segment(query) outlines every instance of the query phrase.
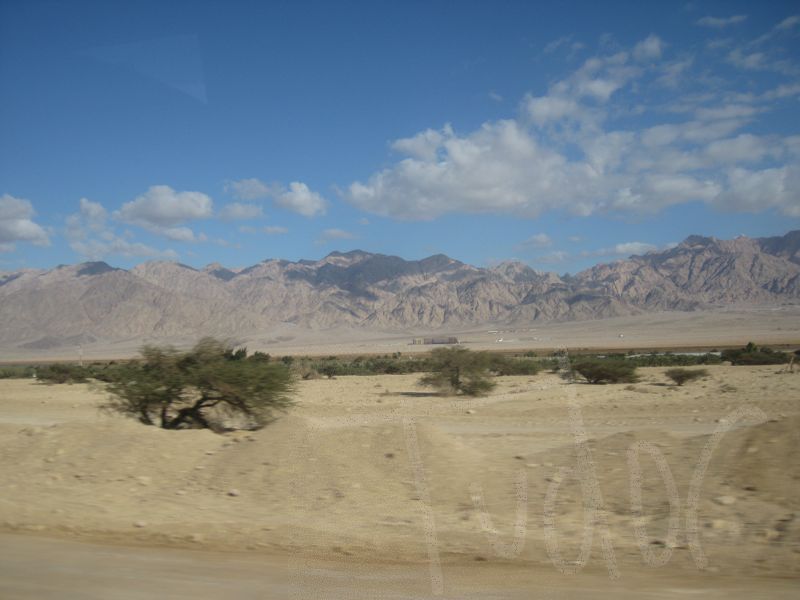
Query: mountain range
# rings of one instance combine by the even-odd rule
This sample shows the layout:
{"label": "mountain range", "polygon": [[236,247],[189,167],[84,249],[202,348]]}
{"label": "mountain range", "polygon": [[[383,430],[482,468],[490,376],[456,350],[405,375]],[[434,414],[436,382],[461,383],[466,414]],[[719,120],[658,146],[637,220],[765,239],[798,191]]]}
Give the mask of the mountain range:
{"label": "mountain range", "polygon": [[0,347],[39,350],[94,343],[114,343],[119,341],[188,339],[208,335],[246,339],[291,325],[316,330],[345,326],[380,331],[421,331],[489,324],[515,325],[546,320],[580,320],[632,315],[660,311],[689,311],[738,306],[800,304],[800,231],[792,231],[780,237],[721,239],[692,235],[675,247],[593,267],[572,276],[538,271],[518,262],[506,262],[487,268],[471,266],[440,254],[416,261],[362,251],[334,252],[318,261],[269,259],[245,269],[230,269],[216,263],[199,270],[176,262],[146,262],[126,271],[101,262],[89,262],[50,269],[0,272]]}

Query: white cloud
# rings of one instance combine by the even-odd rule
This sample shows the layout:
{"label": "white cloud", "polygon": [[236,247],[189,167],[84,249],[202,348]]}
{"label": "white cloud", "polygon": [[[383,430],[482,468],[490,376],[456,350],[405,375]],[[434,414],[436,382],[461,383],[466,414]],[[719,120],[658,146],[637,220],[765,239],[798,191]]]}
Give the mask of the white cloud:
{"label": "white cloud", "polygon": [[551,246],[553,242],[549,235],[545,233],[538,233],[528,238],[519,244],[518,245],[519,248],[542,248]]}
{"label": "white cloud", "polygon": [[161,250],[130,240],[131,233],[119,237],[107,224],[107,210],[99,203],[91,201],[82,197],[79,202],[79,212],[68,216],[66,220],[66,236],[71,248],[82,257],[91,260],[101,260],[112,255],[132,257],[178,259],[178,255],[173,249]]}
{"label": "white cloud", "polygon": [[[287,188],[279,183],[266,184],[255,178],[226,182],[225,190],[240,199],[249,200],[271,197],[278,206],[308,217],[312,217],[325,214],[327,205],[326,200],[318,193],[313,191],[303,182],[291,182]],[[262,215],[261,208],[253,204],[231,203],[219,214],[222,218],[230,220],[254,218]],[[396,144],[403,146],[404,140],[397,140]],[[405,140],[411,146],[415,145],[413,140]]]}
{"label": "white cloud", "polygon": [[728,57],[729,62],[738,67],[751,70],[763,69],[769,67],[769,62],[766,54],[762,52],[758,52],[746,53],[740,49],[737,48],[729,52]]}
{"label": "white cloud", "polygon": [[714,202],[720,209],[753,212],[760,212],[769,208],[779,209],[785,214],[792,217],[800,217],[800,166],[794,165],[758,170],[750,170],[743,168],[733,168],[727,171],[727,189],[715,198]]}
{"label": "white cloud", "polygon": [[655,251],[659,249],[656,245],[645,242],[634,241],[630,242],[625,242],[616,244],[612,247],[602,248],[597,250],[580,252],[582,257],[602,257],[606,256],[621,257],[626,257],[634,255],[643,255],[649,252]]}
{"label": "white cloud", "polygon": [[750,134],[742,134],[737,137],[714,141],[705,148],[704,153],[713,163],[730,165],[741,162],[759,162],[769,155],[774,153],[777,149],[768,139]]}
{"label": "white cloud", "polygon": [[576,101],[570,98],[556,97],[549,96],[535,97],[530,96],[526,98],[526,107],[529,115],[533,122],[539,125],[574,117],[582,113],[582,109]]}
{"label": "white cloud", "polygon": [[662,65],[662,75],[656,80],[659,85],[674,89],[678,87],[684,80],[686,72],[690,69],[694,62],[694,57],[689,57],[681,60],[675,61]]}
{"label": "white cloud", "polygon": [[[490,213],[534,217],[547,211],[563,211],[583,216],[599,212],[652,213],[674,204],[699,201],[734,210],[748,210],[749,204],[730,190],[735,181],[753,179],[758,172],[772,184],[766,187],[776,194],[765,206],[793,215],[799,202],[787,186],[775,183],[779,173],[762,173],[764,167],[792,169],[800,163],[800,142],[791,142],[791,136],[758,136],[740,131],[772,109],[771,101],[800,94],[798,83],[770,83],[772,90],[736,93],[716,79],[695,78],[691,83],[709,86],[666,105],[647,105],[648,99],[663,97],[663,85],[678,87],[695,59],[691,56],[648,66],[631,65],[631,53],[615,48],[612,54],[587,59],[574,73],[554,83],[544,95],[526,95],[518,118],[485,122],[473,131],[457,132],[450,126],[426,130],[393,143],[392,148],[403,156],[365,180],[352,182],[341,194],[347,201],[366,212],[407,220],[429,220],[450,213]],[[664,55],[665,43],[648,38],[637,46],[640,57]],[[630,125],[630,116],[648,113],[649,127],[637,130]],[[737,178],[731,174],[746,164],[753,173]],[[638,93],[645,99],[638,106],[633,99]]]}
{"label": "white cloud", "polygon": [[657,250],[657,246],[649,243],[633,241],[635,242],[629,242],[617,244],[614,247],[614,253],[620,255],[640,255],[652,251]]}
{"label": "white cloud", "polygon": [[703,121],[710,120],[717,120],[743,118],[749,118],[759,112],[758,108],[749,105],[735,104],[716,106],[712,108],[700,108],[695,112],[698,119]]}
{"label": "white cloud", "polygon": [[177,260],[180,256],[172,249],[161,250],[136,242],[132,242],[120,237],[115,237],[111,240],[103,240],[93,239],[71,242],[70,247],[79,255],[89,260],[102,260],[110,256],[121,256],[129,258],[148,258],[152,259],[161,258],[171,260]]}
{"label": "white cloud", "polygon": [[206,241],[207,237],[203,234],[195,235],[194,231],[187,227],[174,227],[172,228],[167,228],[159,229],[157,232],[171,240],[183,242],[193,242]]}
{"label": "white cloud", "polygon": [[636,44],[633,50],[633,55],[636,60],[641,61],[648,61],[658,59],[661,57],[664,46],[664,42],[655,34],[650,34],[647,38]]}
{"label": "white cloud", "polygon": [[238,228],[240,232],[249,234],[264,233],[268,235],[280,235],[288,233],[289,230],[285,227],[281,226],[266,226],[259,228],[251,226],[245,225]]}
{"label": "white cloud", "polygon": [[503,96],[498,93],[494,91],[490,91],[488,94],[488,97],[495,102],[500,103],[504,100]]}
{"label": "white cloud", "polygon": [[325,214],[326,210],[326,201],[320,194],[311,190],[305,183],[299,182],[290,182],[288,190],[281,191],[275,198],[275,202],[282,207],[307,217],[312,217]]}
{"label": "white cloud", "polygon": [[109,212],[99,203],[90,201],[86,198],[80,198],[79,205],[80,214],[84,216],[93,226],[98,227],[105,223]]}
{"label": "white cloud", "polygon": [[363,217],[358,220],[358,224],[364,226],[366,226],[370,224],[370,220],[365,217]]}
{"label": "white cloud", "polygon": [[266,184],[256,178],[250,178],[246,179],[236,180],[226,182],[224,190],[229,193],[239,199],[250,201],[265,198],[271,195],[274,191],[274,186]]}
{"label": "white cloud", "polygon": [[774,29],[783,31],[788,30],[800,24],[800,15],[793,15],[786,18],[777,25]]}
{"label": "white cloud", "polygon": [[355,235],[347,231],[341,229],[335,228],[326,229],[322,232],[321,239],[328,240],[336,240],[355,239]]}
{"label": "white cloud", "polygon": [[261,206],[255,204],[234,202],[226,205],[219,211],[219,217],[223,220],[229,221],[234,220],[247,220],[263,217],[263,210]]}
{"label": "white cloud", "polygon": [[36,214],[30,201],[12,196],[4,193],[0,198],[0,251],[9,252],[15,250],[15,242],[29,242],[39,246],[46,246],[50,244],[49,236],[43,228],[32,220]]}
{"label": "white cloud", "polygon": [[696,25],[713,28],[720,29],[733,25],[741,23],[747,20],[747,15],[743,15],[735,15],[728,17],[717,17],[707,16],[696,21]]}
{"label": "white cloud", "polygon": [[566,45],[570,43],[573,37],[572,34],[568,36],[563,36],[554,40],[550,42],[544,47],[543,52],[546,54],[550,54],[556,51],[561,47]]}
{"label": "white cloud", "polygon": [[213,203],[210,197],[200,192],[177,192],[168,186],[162,185],[149,187],[147,192],[129,202],[125,203],[115,215],[120,221],[158,231],[178,225],[190,220],[210,218],[213,213]]}
{"label": "white cloud", "polygon": [[453,135],[452,127],[447,123],[441,132],[429,129],[422,132],[410,138],[399,139],[393,142],[391,146],[395,151],[424,160],[432,160],[436,158],[437,149],[438,149],[446,137]]}

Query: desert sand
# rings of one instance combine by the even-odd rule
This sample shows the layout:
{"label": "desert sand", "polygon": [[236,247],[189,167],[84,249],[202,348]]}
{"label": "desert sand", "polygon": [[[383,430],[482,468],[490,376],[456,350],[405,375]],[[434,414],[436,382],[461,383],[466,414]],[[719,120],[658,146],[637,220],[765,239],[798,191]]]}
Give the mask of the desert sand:
{"label": "desert sand", "polygon": [[[298,382],[296,407],[263,430],[219,435],[204,430],[166,431],[98,411],[103,390],[87,385],[43,385],[30,380],[0,380],[0,479],[3,483],[0,516],[4,552],[19,533],[29,540],[52,538],[113,545],[186,549],[269,557],[269,564],[287,566],[301,586],[327,561],[352,574],[397,568],[416,575],[418,595],[385,597],[429,597],[432,593],[484,589],[484,597],[517,598],[533,576],[576,593],[576,586],[620,592],[665,581],[736,590],[798,590],[800,547],[800,467],[797,456],[800,427],[800,374],[777,373],[778,367],[713,366],[707,378],[679,387],[669,384],[661,368],[641,369],[642,381],[629,385],[569,384],[553,374],[503,378],[487,398],[441,397],[417,386],[417,376],[346,377]],[[643,445],[640,449],[642,510],[638,521],[632,509],[628,448],[641,441],[660,449],[669,471],[665,475]],[[581,574],[571,578],[560,571],[575,569],[583,538],[584,504],[602,503],[588,560]],[[633,525],[646,524],[645,548],[666,564],[657,568],[645,564]],[[696,505],[697,537],[692,539],[686,517]],[[582,428],[589,441],[588,456],[574,443]],[[388,575],[387,589],[409,589]],[[592,479],[598,483],[595,501],[585,486]],[[711,448],[711,433],[727,431]],[[580,465],[591,467],[571,473],[560,468]],[[702,476],[703,449],[710,460]],[[553,564],[557,552],[564,563]]]}

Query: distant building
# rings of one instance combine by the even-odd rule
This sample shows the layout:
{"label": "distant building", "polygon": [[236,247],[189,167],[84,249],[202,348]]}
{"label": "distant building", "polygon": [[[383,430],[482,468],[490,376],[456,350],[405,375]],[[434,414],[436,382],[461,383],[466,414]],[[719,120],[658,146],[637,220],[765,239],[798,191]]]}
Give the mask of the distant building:
{"label": "distant building", "polygon": [[458,344],[459,342],[456,337],[438,337],[436,338],[413,338],[411,344],[414,345],[422,345],[445,344]]}

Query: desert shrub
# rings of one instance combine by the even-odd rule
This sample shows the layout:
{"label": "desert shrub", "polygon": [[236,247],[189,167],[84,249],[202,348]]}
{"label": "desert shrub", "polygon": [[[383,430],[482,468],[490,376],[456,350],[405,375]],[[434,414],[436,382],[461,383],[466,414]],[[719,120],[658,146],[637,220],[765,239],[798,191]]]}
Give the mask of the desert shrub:
{"label": "desert shrub", "polygon": [[31,366],[12,365],[0,368],[0,379],[19,378],[31,378],[35,373],[35,368]]}
{"label": "desert shrub", "polygon": [[541,369],[540,363],[529,358],[512,358],[497,354],[490,354],[490,370],[498,375],[504,376],[523,375],[536,375]]}
{"label": "desert shrub", "polygon": [[730,361],[732,365],[762,365],[783,364],[788,362],[788,354],[784,352],[776,351],[769,348],[760,348],[751,341],[744,348],[738,349],[727,349],[722,351],[721,356],[722,360]]}
{"label": "desert shrub", "polygon": [[342,370],[337,362],[333,361],[326,361],[317,369],[320,374],[325,376],[330,379],[335,377]]}
{"label": "desert shrub", "polygon": [[55,384],[74,383],[86,383],[91,376],[91,372],[88,368],[77,365],[65,363],[55,363],[39,367],[36,371],[37,379],[42,382]]}
{"label": "desert shrub", "polygon": [[190,351],[182,352],[170,347],[147,346],[142,349],[140,360],[120,365],[109,371],[109,382],[106,388],[111,395],[103,407],[108,411],[132,417],[147,425],[156,425],[166,429],[207,428],[217,431],[227,428],[230,422],[239,422],[243,428],[256,429],[264,426],[270,421],[274,410],[284,410],[290,406],[293,377],[284,364],[264,361],[262,357],[248,357],[245,349],[234,350],[222,342],[207,338],[202,340]]}
{"label": "desert shrub", "polygon": [[688,382],[707,376],[709,372],[705,369],[698,369],[672,368],[665,371],[665,375],[679,386],[681,386]]}
{"label": "desert shrub", "polygon": [[577,372],[585,378],[588,382],[593,384],[608,383],[635,383],[638,379],[636,372],[636,366],[624,360],[616,359],[583,359],[573,365],[573,370]]}
{"label": "desert shrub", "polygon": [[485,395],[496,385],[489,379],[490,375],[491,356],[484,352],[472,352],[462,347],[449,347],[447,348],[438,348],[432,351],[428,364],[430,370],[429,374],[420,379],[420,384],[437,388],[445,392],[458,393],[473,396]]}
{"label": "desert shrub", "polygon": [[315,360],[308,363],[308,367],[325,375],[336,376],[354,375],[361,376],[372,375],[401,374],[427,371],[427,360],[409,357],[405,358],[396,353],[392,355],[384,355],[365,358],[360,356],[349,360],[332,358],[331,357]]}

